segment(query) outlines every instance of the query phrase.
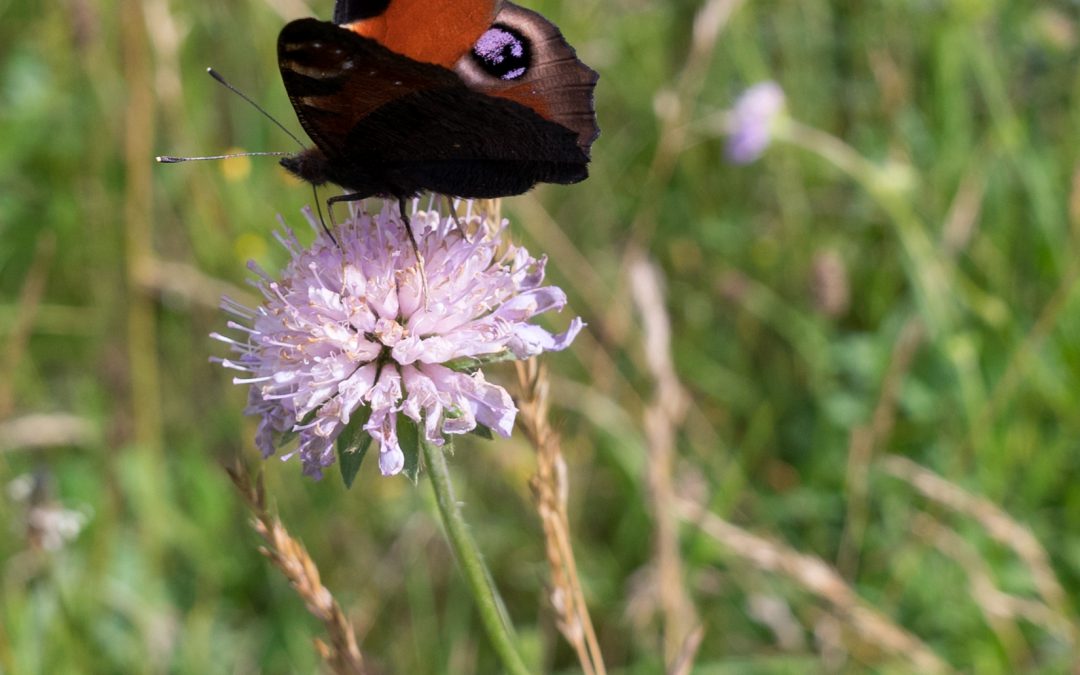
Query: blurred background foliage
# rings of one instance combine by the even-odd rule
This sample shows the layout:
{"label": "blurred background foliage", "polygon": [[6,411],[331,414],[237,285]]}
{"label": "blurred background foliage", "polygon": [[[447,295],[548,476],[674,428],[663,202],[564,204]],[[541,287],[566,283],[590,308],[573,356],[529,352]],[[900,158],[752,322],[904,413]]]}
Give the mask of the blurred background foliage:
{"label": "blurred background foliage", "polygon": [[[1070,0],[905,0],[901,2],[684,0],[533,0],[602,75],[596,101],[602,128],[588,182],[504,200],[517,239],[551,258],[549,271],[590,327],[570,351],[549,357],[556,424],[569,465],[571,526],[583,583],[611,672],[661,673],[673,618],[662,599],[683,594],[704,631],[694,673],[901,672],[948,665],[969,672],[1075,672],[1080,580],[1080,330],[1080,164],[1080,9]],[[294,149],[281,132],[203,73],[214,66],[293,129],[298,127],[276,72],[275,35],[289,18],[331,15],[331,0],[253,0],[201,3],[160,0],[0,0],[0,484],[0,672],[292,673],[319,670],[311,640],[322,628],[258,552],[246,510],[220,467],[238,457],[257,463],[243,391],[207,357],[223,350],[206,336],[226,321],[215,306],[222,291],[243,296],[248,258],[275,270],[286,257],[271,236],[277,213],[296,224],[311,191],[287,178],[272,159],[159,167],[153,155]],[[383,673],[499,672],[442,535],[429,489],[364,468],[350,492],[335,473],[318,483],[302,478],[297,462],[264,464],[269,497],[358,627],[365,657]],[[507,442],[462,442],[451,462],[459,496],[538,672],[580,673],[551,616],[542,535],[529,490],[534,453],[520,435]],[[725,112],[745,86],[770,78],[783,85],[793,120],[759,162],[743,167],[724,162]],[[670,323],[676,395],[686,404],[668,411],[676,449],[673,492],[650,490],[657,440],[646,431],[659,373],[636,305]],[[662,514],[681,514],[678,587],[658,581],[654,532]],[[665,278],[665,302],[650,304],[631,281],[652,268]],[[693,503],[707,506],[707,519],[687,513]]]}

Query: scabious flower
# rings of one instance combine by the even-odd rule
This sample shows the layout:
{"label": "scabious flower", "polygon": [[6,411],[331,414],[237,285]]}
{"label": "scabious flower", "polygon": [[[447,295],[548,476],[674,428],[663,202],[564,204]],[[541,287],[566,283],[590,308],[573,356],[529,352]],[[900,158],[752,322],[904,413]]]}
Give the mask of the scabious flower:
{"label": "scabious flower", "polygon": [[276,236],[292,256],[279,281],[251,264],[265,303],[253,310],[226,298],[222,307],[242,320],[229,322],[229,327],[246,335],[240,341],[217,333],[212,336],[230,344],[237,357],[220,361],[224,366],[246,372],[233,382],[251,385],[247,414],[260,416],[255,444],[267,458],[294,435],[299,439],[296,451],[307,475],[317,477],[335,461],[335,442],[353,421],[378,444],[380,472],[390,476],[401,472],[406,462],[398,432],[401,424],[416,424],[427,443],[442,445],[447,436],[485,429],[509,437],[517,411],[506,389],[487,381],[478,365],[505,358],[521,359],[567,347],[584,325],[575,317],[565,331],[556,335],[530,322],[534,316],[566,305],[566,295],[556,287],[543,285],[545,261],[503,241],[506,222],[497,225],[477,217],[466,218],[464,227],[479,227],[470,241],[452,219],[433,211],[414,211],[410,219],[424,263],[427,291],[402,219],[389,203],[376,215],[357,208],[330,240],[308,208],[304,214],[318,236],[310,247],[304,249],[287,226]]}
{"label": "scabious flower", "polygon": [[729,135],[726,147],[726,155],[729,161],[738,164],[748,164],[759,158],[769,146],[774,134],[776,124],[782,119],[785,103],[785,97],[782,89],[776,82],[767,81],[753,85],[740,95],[730,113]]}

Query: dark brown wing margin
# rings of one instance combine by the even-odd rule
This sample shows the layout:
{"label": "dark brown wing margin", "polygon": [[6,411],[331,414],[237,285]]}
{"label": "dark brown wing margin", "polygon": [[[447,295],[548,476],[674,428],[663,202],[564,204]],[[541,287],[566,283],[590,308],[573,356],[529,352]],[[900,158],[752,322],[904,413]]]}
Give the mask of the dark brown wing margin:
{"label": "dark brown wing margin", "polygon": [[569,45],[556,26],[536,12],[505,2],[496,16],[495,23],[504,25],[521,33],[532,46],[532,64],[523,77],[509,81],[491,77],[475,66],[468,54],[455,65],[456,71],[471,88],[491,96],[506,98],[531,108],[543,117],[576,132],[578,145],[587,157],[591,146],[599,134],[594,103],[594,90],[599,78],[598,74],[578,59],[574,48]]}

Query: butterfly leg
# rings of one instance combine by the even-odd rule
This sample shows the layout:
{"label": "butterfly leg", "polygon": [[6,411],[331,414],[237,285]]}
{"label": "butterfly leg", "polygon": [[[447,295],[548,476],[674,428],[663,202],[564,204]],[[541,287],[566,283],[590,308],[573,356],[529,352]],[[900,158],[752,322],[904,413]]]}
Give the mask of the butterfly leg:
{"label": "butterfly leg", "polygon": [[[349,193],[345,194],[337,195],[331,197],[326,200],[326,205],[330,218],[332,228],[337,230],[337,224],[334,215],[333,205],[340,202],[344,202],[361,201],[367,198],[368,195],[364,195],[360,193]],[[333,241],[337,243],[329,229],[326,229],[325,221],[323,223],[324,229]],[[320,218],[322,217],[320,210]]]}
{"label": "butterfly leg", "polygon": [[[341,247],[334,236],[331,230],[327,225],[326,221],[323,216],[322,209],[316,186],[312,185],[314,200],[318,213],[320,223],[325,233],[335,245],[340,249]],[[332,222],[333,220],[333,213],[328,201],[328,209]]]}
{"label": "butterfly leg", "polygon": [[459,231],[466,242],[471,242],[470,238],[468,233],[459,219],[452,197],[443,195],[447,202],[448,210],[457,230]]}
{"label": "butterfly leg", "polygon": [[326,205],[330,215],[332,225],[335,227],[337,226],[336,222],[333,216],[333,205],[337,203],[344,202],[362,201],[369,196],[358,193],[346,193],[329,197],[326,201]]}
{"label": "butterfly leg", "polygon": [[399,212],[404,225],[417,260],[425,309],[427,307],[428,297],[428,284],[426,274],[424,257],[420,251],[410,220],[406,212],[405,205],[405,198],[398,197]]}

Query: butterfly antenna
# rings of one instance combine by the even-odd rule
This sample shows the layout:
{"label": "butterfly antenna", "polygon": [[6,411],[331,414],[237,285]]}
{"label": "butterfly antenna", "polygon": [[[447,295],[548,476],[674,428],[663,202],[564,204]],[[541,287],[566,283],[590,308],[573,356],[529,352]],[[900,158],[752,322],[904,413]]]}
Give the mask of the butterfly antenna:
{"label": "butterfly antenna", "polygon": [[429,290],[426,273],[424,257],[420,251],[410,220],[406,212],[404,199],[399,196],[398,201],[400,214],[416,258],[418,263],[421,285],[425,309],[427,306],[429,295]]}
{"label": "butterfly antenna", "polygon": [[262,156],[283,156],[292,154],[293,153],[274,151],[269,151],[265,152],[244,152],[210,156],[181,157],[173,156],[159,156],[155,157],[156,161],[160,163],[177,163],[189,161],[221,160],[239,157]]}
{"label": "butterfly antenna", "polygon": [[223,78],[224,77],[212,68],[206,70],[211,77],[247,102],[283,131],[303,148],[307,146],[293,133],[256,102]]}

